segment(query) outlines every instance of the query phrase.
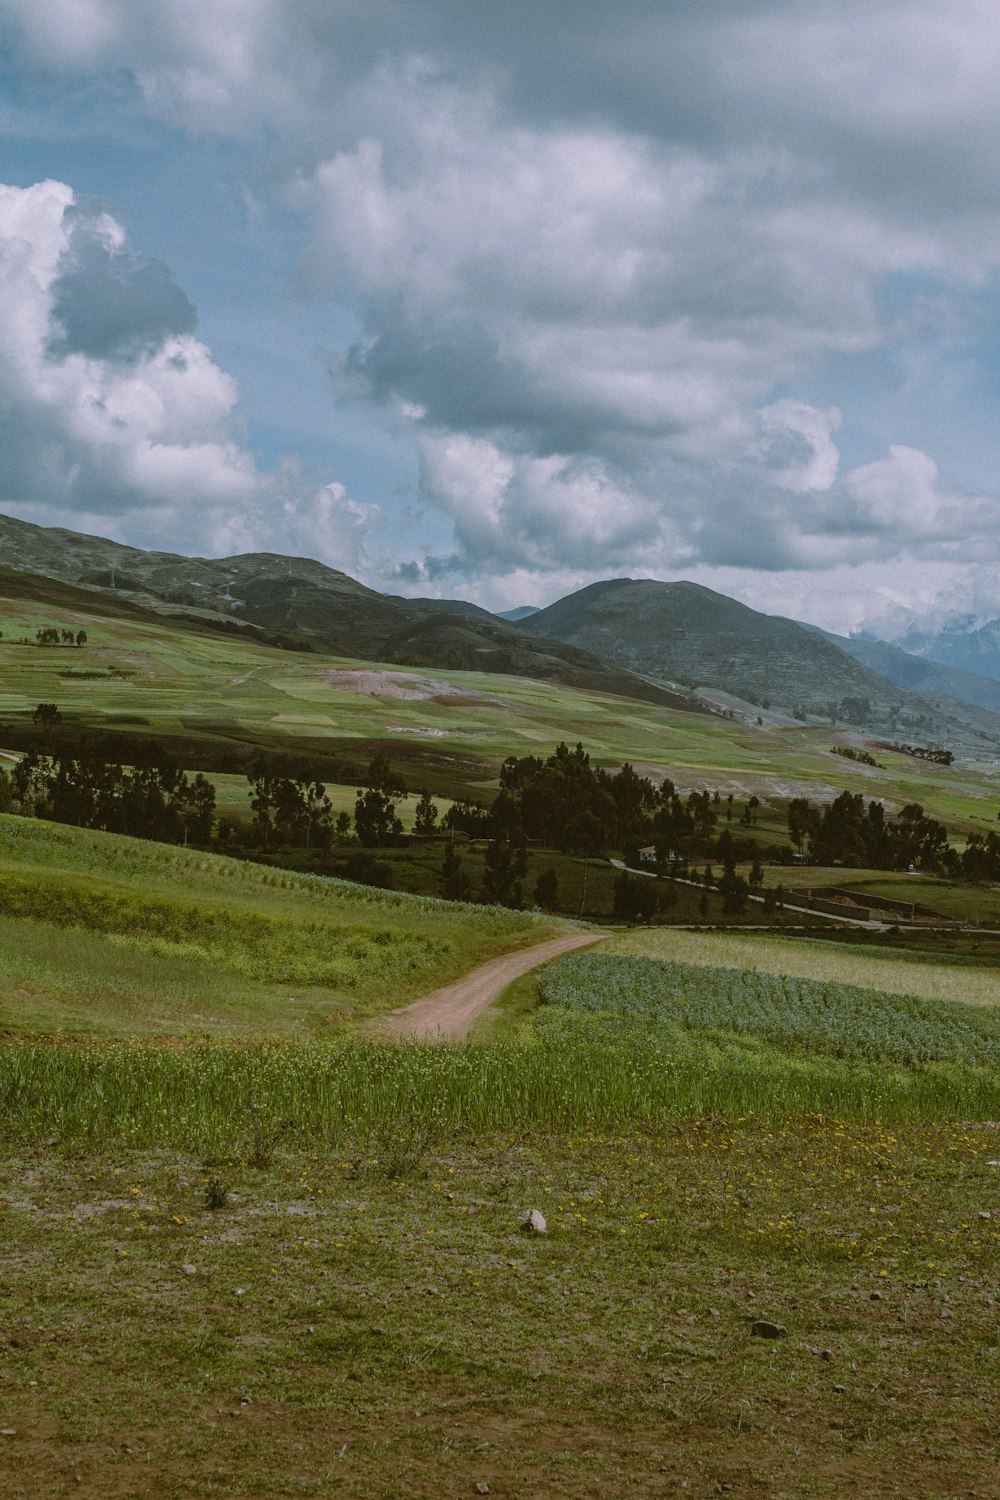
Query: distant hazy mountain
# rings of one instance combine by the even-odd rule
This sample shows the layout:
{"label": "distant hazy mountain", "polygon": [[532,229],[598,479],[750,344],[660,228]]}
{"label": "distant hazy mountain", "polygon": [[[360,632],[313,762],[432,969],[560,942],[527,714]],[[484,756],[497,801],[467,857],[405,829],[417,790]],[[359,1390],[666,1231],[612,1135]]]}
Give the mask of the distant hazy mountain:
{"label": "distant hazy mountain", "polygon": [[987,709],[1000,711],[1000,680],[966,671],[956,666],[946,666],[928,657],[912,654],[893,645],[865,637],[842,637],[806,624],[805,629],[821,635],[865,666],[894,682],[933,700],[944,697]]}
{"label": "distant hazy mountain", "polygon": [[913,625],[894,642],[897,646],[908,653],[980,676],[1000,681],[1000,618],[982,624],[971,617],[955,619],[938,631],[930,632]]}
{"label": "distant hazy mountain", "polygon": [[964,724],[963,737],[970,743],[997,736],[1000,721],[973,711],[966,715],[937,707],[854,657],[840,644],[787,618],[763,615],[736,601],[695,584],[618,579],[589,586],[532,615],[520,628],[573,644],[635,672],[687,686],[722,689],[754,704],[777,704],[790,711],[827,717],[893,736],[954,736],[957,716]]}
{"label": "distant hazy mountain", "polygon": [[211,624],[238,622],[352,657],[405,664],[510,674],[646,699],[660,704],[698,708],[666,689],[608,665],[582,649],[555,640],[537,639],[474,605],[457,601],[407,600],[380,594],[341,572],[312,559],[261,553],[210,560],[143,550],[62,529],[48,529],[0,516],[0,564],[97,590],[103,594]]}
{"label": "distant hazy mountain", "polygon": [[540,612],[538,607],[528,605],[514,608],[510,610],[498,612],[498,617],[513,623],[518,623]]}

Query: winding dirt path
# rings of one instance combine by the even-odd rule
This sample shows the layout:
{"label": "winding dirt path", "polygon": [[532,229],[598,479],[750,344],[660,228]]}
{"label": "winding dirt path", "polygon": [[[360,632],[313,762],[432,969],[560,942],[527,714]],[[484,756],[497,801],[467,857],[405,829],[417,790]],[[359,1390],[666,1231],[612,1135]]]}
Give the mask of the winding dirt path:
{"label": "winding dirt path", "polygon": [[563,953],[601,941],[607,934],[573,933],[491,961],[454,982],[388,1015],[379,1028],[383,1033],[397,1038],[416,1039],[464,1040],[476,1018],[515,980]]}

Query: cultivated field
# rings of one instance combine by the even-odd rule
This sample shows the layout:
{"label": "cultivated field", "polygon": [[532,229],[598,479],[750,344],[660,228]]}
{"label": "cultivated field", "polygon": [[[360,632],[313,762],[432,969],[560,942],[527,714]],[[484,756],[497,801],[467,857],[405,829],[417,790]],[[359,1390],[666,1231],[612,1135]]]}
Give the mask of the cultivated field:
{"label": "cultivated field", "polygon": [[[980,762],[943,767],[895,752],[879,751],[885,770],[859,765],[829,752],[843,736],[827,728],[748,725],[513,677],[386,666],[276,650],[246,640],[179,627],[166,620],[150,624],[102,616],[96,599],[93,613],[19,600],[0,600],[0,719],[23,722],[39,702],[56,702],[69,722],[183,742],[191,764],[235,746],[279,746],[351,760],[360,768],[375,749],[388,749],[414,787],[427,780],[434,790],[463,796],[492,792],[499,764],[509,754],[548,753],[559,739],[582,740],[599,764],[618,765],[629,759],[646,774],[668,774],[683,790],[705,787],[743,799],[752,793],[781,800],[797,794],[823,800],[844,788],[886,798],[893,807],[916,801],[954,828],[984,831],[995,826],[1000,793],[1000,767]],[[87,630],[84,649],[17,644],[45,625]],[[763,810],[759,836],[783,839],[783,812]]]}
{"label": "cultivated field", "polygon": [[[940,938],[935,954],[766,934],[632,930],[517,983],[461,1046],[386,1043],[370,1023],[495,957],[569,930],[536,914],[445,903],[22,818],[0,817],[0,879],[0,1494],[91,1497],[565,1495],[895,1496],[928,1500],[995,1493],[996,1279],[1000,1254],[1000,994],[985,938]],[[849,789],[923,805],[961,833],[995,826],[997,768],[935,765],[882,751],[878,773],[830,754],[830,731],[748,726],[512,679],[344,662],[176,628],[73,615],[90,639],[81,650],[15,644],[61,612],[16,601],[0,609],[0,715],[24,725],[37,702],[57,702],[68,724],[155,736],[207,757],[221,747],[297,747],[362,766],[374,749],[387,750],[414,786],[489,796],[502,758],[581,739],[599,763],[669,774],[680,785],[765,797],[756,836],[784,842],[783,798]],[[869,884],[944,912],[1000,919],[995,892],[869,872],[769,869],[773,882]],[[398,859],[420,890],[438,881],[439,851],[402,850]],[[591,865],[587,899],[606,912],[613,872]],[[581,862],[558,856],[559,886],[583,897]],[[244,806],[245,781],[217,777],[223,812]],[[549,1220],[543,1237],[521,1231],[530,1207]],[[675,920],[695,919],[696,892],[678,897]],[[350,811],[355,787],[345,774],[334,805]]]}
{"label": "cultivated field", "polygon": [[974,954],[958,959],[953,954],[925,952],[917,955],[885,945],[884,937],[862,947],[849,947],[827,934],[807,938],[788,938],[768,933],[706,933],[648,929],[614,934],[605,951],[687,964],[715,966],[850,985],[882,993],[1000,1007],[1000,972],[994,962],[976,963]]}

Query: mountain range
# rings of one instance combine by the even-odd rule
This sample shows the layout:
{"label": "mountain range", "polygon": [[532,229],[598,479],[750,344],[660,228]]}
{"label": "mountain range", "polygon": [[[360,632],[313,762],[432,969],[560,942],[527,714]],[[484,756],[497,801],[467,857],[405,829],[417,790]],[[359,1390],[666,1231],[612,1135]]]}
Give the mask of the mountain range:
{"label": "mountain range", "polygon": [[[906,653],[945,666],[1000,681],[1000,618],[982,622],[971,616],[956,616],[934,631],[912,622],[901,635],[893,638],[893,644]],[[867,633],[862,633],[862,639],[868,639]]]}
{"label": "mountain range", "polygon": [[807,722],[819,719],[894,739],[930,741],[980,755],[1000,749],[1000,681],[908,653],[882,642],[836,636],[784,617],[767,615],[694,583],[618,579],[592,584],[542,609],[524,607],[499,616],[467,601],[387,596],[313,559],[261,552],[213,560],[145,550],[59,528],[47,529],[0,515],[0,565],[30,590],[29,574],[97,595],[121,609],[154,610],[205,629],[246,630],[292,649],[319,648],[350,657],[407,665],[511,674],[638,698],[692,711],[721,711],[713,692],[736,702],[729,710],[752,720],[756,711]]}

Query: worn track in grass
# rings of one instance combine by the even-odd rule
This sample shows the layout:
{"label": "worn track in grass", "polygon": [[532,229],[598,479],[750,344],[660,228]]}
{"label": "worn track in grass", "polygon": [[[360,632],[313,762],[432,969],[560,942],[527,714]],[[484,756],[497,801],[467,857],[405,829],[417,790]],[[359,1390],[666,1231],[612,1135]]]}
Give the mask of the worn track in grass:
{"label": "worn track in grass", "polygon": [[488,962],[452,984],[442,988],[392,1013],[381,1022],[380,1030],[385,1034],[401,1038],[461,1041],[465,1039],[474,1021],[508,986],[528,972],[569,951],[601,941],[608,934],[580,932],[548,941]]}

